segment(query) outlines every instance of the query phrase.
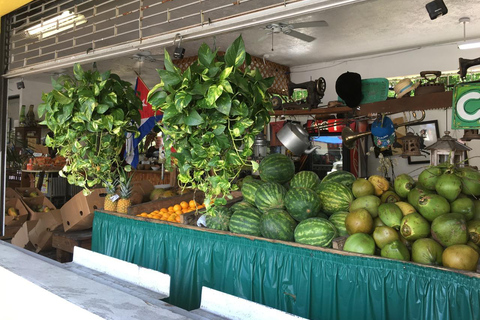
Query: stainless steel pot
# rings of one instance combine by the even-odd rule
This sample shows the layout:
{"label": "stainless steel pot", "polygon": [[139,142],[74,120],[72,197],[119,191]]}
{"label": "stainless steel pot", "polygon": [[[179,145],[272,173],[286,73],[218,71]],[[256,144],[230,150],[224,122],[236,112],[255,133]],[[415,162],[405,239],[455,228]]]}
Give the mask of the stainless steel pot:
{"label": "stainless steel pot", "polygon": [[310,148],[309,134],[304,128],[297,124],[291,122],[287,122],[279,132],[278,130],[277,137],[281,143],[295,155],[300,155],[304,153],[309,154],[318,147]]}

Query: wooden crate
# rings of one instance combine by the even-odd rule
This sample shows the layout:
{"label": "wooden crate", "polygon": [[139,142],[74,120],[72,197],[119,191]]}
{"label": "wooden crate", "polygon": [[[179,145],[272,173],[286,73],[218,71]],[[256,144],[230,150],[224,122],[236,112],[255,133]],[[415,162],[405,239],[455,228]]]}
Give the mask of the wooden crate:
{"label": "wooden crate", "polygon": [[92,229],[88,230],[85,230],[69,232],[59,231],[54,231],[52,239],[52,247],[56,249],[56,255],[57,261],[62,262],[68,262],[72,261],[73,255],[73,250],[75,246],[81,247],[87,249],[91,250],[92,236]]}
{"label": "wooden crate", "polygon": [[204,199],[204,193],[199,191],[195,192],[191,192],[181,195],[179,195],[167,198],[163,198],[156,200],[143,203],[136,205],[131,206],[128,210],[127,214],[135,216],[143,212],[147,212],[148,213],[163,208],[167,208],[176,204],[178,204],[183,201],[189,202],[189,201],[194,199],[198,203],[203,203]]}

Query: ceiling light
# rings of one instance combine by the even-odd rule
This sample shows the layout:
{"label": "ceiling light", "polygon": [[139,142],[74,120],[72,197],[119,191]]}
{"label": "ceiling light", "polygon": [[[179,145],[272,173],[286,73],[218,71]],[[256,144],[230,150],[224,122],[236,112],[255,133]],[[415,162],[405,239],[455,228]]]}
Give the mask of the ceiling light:
{"label": "ceiling light", "polygon": [[466,41],[466,23],[470,22],[470,18],[468,17],[463,17],[459,19],[459,23],[463,23],[464,35],[463,39],[464,38],[463,42],[461,42],[457,43],[459,49],[463,50],[480,48],[480,41],[476,40],[477,41]]}
{"label": "ceiling light", "polygon": [[27,29],[24,33],[28,36],[42,36],[42,38],[45,38],[66,30],[70,29],[76,26],[83,24],[87,22],[84,15],[71,13],[70,11],[65,11],[60,15],[42,22],[41,23]]}

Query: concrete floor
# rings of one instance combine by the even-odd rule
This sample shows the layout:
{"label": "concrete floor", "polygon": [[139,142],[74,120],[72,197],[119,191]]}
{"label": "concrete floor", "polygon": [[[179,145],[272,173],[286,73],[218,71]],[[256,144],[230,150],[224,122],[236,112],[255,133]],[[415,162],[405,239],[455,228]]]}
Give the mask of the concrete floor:
{"label": "concrete floor", "polygon": [[0,293],[0,310],[2,310],[2,319],[8,320],[19,319],[47,319],[51,320],[60,319],[140,319],[144,320],[155,319],[220,319],[219,317],[206,313],[202,315],[196,314],[171,305],[161,300],[164,296],[158,293],[114,278],[71,263],[61,264],[44,255],[53,255],[48,251],[41,255],[12,245],[4,241],[0,241],[0,282],[2,286]]}

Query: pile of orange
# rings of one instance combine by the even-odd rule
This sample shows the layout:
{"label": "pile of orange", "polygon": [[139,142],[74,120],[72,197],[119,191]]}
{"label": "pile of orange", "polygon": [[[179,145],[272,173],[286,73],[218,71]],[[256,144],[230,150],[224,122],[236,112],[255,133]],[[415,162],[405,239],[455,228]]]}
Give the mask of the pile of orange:
{"label": "pile of orange", "polygon": [[173,222],[180,222],[180,215],[206,207],[204,204],[199,204],[194,200],[190,200],[189,202],[183,201],[178,204],[173,205],[167,208],[162,208],[158,210],[155,210],[149,213],[145,212],[137,215],[137,216],[166,221]]}

